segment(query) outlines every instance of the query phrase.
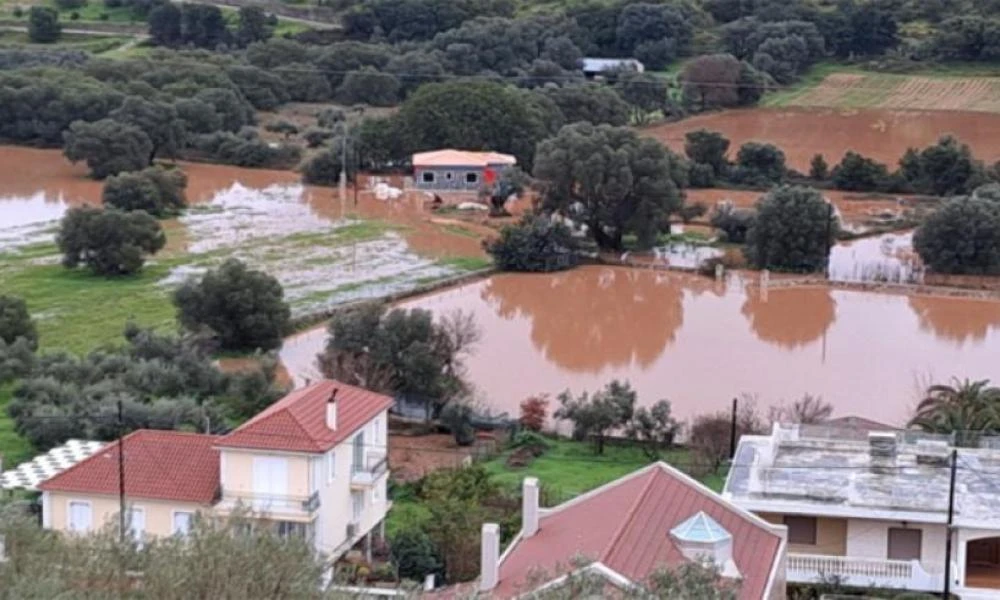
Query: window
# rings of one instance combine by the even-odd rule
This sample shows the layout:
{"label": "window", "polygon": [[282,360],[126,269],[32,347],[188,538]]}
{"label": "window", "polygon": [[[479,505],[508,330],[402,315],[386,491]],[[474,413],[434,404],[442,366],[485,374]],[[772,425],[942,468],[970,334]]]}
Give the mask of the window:
{"label": "window", "polygon": [[85,532],[91,530],[92,520],[92,514],[90,502],[74,501],[69,502],[69,520],[68,527],[70,531],[81,532]]}
{"label": "window", "polygon": [[359,522],[364,510],[364,493],[352,492],[351,496],[352,502],[352,522]]}
{"label": "window", "polygon": [[145,529],[145,512],[143,508],[137,507],[133,507],[128,510],[128,525],[129,533],[135,542],[141,543],[143,540]]}
{"label": "window", "polygon": [[445,179],[449,181],[453,179],[453,173],[451,172],[446,172],[445,175]]}
{"label": "window", "polygon": [[332,449],[326,456],[327,466],[328,482],[333,482],[335,478],[336,474],[336,457],[335,453]]}
{"label": "window", "polygon": [[465,179],[466,183],[473,184],[477,183],[478,181],[478,174],[476,173],[466,173]]}
{"label": "window", "polygon": [[190,533],[193,519],[193,513],[184,511],[174,511],[172,517],[172,534],[182,536],[186,536]]}
{"label": "window", "polygon": [[425,183],[435,183],[435,176],[434,172],[428,171],[424,171],[422,174],[422,181]]}
{"label": "window", "polygon": [[308,539],[309,528],[308,524],[304,523],[284,521],[277,521],[277,532],[280,537],[289,538],[299,538]]}
{"label": "window", "polygon": [[784,523],[788,528],[788,541],[790,544],[811,545],[816,545],[816,533],[817,525],[815,517],[791,516],[784,516]]}
{"label": "window", "polygon": [[918,529],[889,528],[888,533],[888,543],[887,558],[895,560],[921,560],[922,531]]}

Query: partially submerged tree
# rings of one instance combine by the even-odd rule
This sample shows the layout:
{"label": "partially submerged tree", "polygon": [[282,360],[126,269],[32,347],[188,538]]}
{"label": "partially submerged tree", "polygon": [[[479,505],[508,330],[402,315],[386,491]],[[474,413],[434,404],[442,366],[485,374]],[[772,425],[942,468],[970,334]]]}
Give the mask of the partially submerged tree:
{"label": "partially submerged tree", "polygon": [[602,390],[591,395],[585,392],[577,397],[572,396],[568,390],[559,395],[560,408],[555,411],[553,416],[558,419],[565,419],[573,422],[573,438],[582,441],[593,441],[596,454],[603,454],[606,437],[615,429],[625,427],[634,416],[637,395],[628,382],[613,380]]}
{"label": "partially submerged tree", "polygon": [[648,247],[654,243],[657,235],[667,224],[670,215],[682,205],[680,188],[686,183],[686,170],[678,157],[654,140],[639,136],[631,129],[584,123],[576,123],[563,128],[556,137],[544,141],[538,146],[534,176],[544,184],[546,209],[558,211],[587,225],[591,236],[601,249],[622,250],[624,236],[631,232],[638,236],[639,246]]}
{"label": "partially submerged tree", "polygon": [[135,171],[149,166],[154,147],[150,138],[141,128],[111,119],[104,119],[94,122],[74,121],[64,133],[64,154],[71,162],[86,161],[93,178],[100,179],[126,171]]}
{"label": "partially submerged tree", "polygon": [[37,348],[38,336],[36,325],[29,312],[26,303],[22,298],[10,295],[0,294],[0,340],[8,344],[12,344],[20,338],[26,340],[30,347]]}
{"label": "partially submerged tree", "polygon": [[487,197],[490,207],[490,216],[510,216],[504,205],[512,198],[519,198],[527,188],[531,178],[519,168],[515,166],[509,166],[502,169],[494,181],[485,185],[482,191]]}
{"label": "partially submerged tree", "polygon": [[965,274],[994,274],[1000,272],[1000,203],[991,199],[975,197],[958,197],[950,200],[927,218],[914,234],[913,244],[922,261],[934,271],[942,273]]}
{"label": "partially submerged tree", "polygon": [[187,179],[183,171],[176,169],[169,170],[156,166],[136,172],[128,172],[107,178],[102,193],[102,200],[105,206],[125,211],[142,210],[154,216],[161,218],[177,214],[186,206],[185,189],[187,185]]}
{"label": "partially submerged tree", "polygon": [[284,336],[290,332],[290,309],[284,298],[284,292],[278,280],[269,274],[249,268],[237,259],[229,259],[216,269],[211,270],[199,278],[189,280],[176,290],[173,296],[179,322],[189,330],[197,332],[206,329],[216,336],[221,348],[228,350],[270,350],[280,347]]}
{"label": "partially submerged tree", "polygon": [[838,223],[832,206],[816,189],[800,186],[783,186],[772,190],[757,202],[757,214],[748,232],[745,250],[748,260],[757,268],[803,272],[811,272],[825,269],[830,249],[836,238]]}
{"label": "partially submerged tree", "polygon": [[449,402],[466,394],[469,387],[462,377],[462,360],[478,341],[480,333],[470,314],[458,312],[445,315],[436,322],[429,311],[418,309],[409,310],[397,309],[389,311],[384,304],[372,303],[337,312],[331,320],[328,330],[330,334],[325,351],[317,357],[324,375],[348,383],[426,403],[429,417],[437,414]]}
{"label": "partially submerged tree", "polygon": [[496,266],[501,270],[512,271],[546,272],[566,269],[575,266],[578,261],[579,244],[567,226],[550,218],[527,213],[517,224],[506,225],[500,232],[500,236],[486,243],[484,248],[492,257]]}
{"label": "partially submerged tree", "polygon": [[155,254],[166,244],[166,238],[158,221],[143,211],[125,212],[114,209],[104,210],[87,207],[71,208],[62,219],[57,237],[57,243],[63,256],[62,264],[68,268],[74,268],[83,264],[96,274],[110,276],[133,274],[141,269],[147,255]]}

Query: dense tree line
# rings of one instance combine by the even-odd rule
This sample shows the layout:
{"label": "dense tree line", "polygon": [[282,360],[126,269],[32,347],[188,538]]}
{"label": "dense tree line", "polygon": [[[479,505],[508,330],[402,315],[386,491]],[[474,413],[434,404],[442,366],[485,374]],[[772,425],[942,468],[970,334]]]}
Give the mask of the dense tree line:
{"label": "dense tree line", "polygon": [[0,370],[5,381],[15,379],[12,402],[6,407],[18,432],[42,451],[72,438],[110,440],[120,436],[116,413],[118,400],[123,401],[125,428],[129,431],[140,428],[205,430],[206,424],[222,427],[227,417],[245,419],[274,401],[282,392],[274,384],[274,361],[257,370],[235,373],[221,373],[213,363],[210,353],[212,347],[205,338],[164,336],[129,325],[125,332],[125,344],[122,348],[98,350],[81,357],[68,354],[43,354],[25,353],[15,345],[0,347],[0,365],[11,364],[19,357],[17,369]]}

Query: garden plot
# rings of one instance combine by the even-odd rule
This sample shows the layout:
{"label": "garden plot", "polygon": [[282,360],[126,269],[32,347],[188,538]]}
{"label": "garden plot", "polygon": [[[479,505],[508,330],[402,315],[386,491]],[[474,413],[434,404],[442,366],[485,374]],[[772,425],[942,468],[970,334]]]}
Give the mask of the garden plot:
{"label": "garden plot", "polygon": [[460,269],[418,255],[412,251],[397,227],[380,222],[351,219],[330,220],[320,215],[301,199],[305,188],[299,185],[274,185],[257,191],[236,184],[217,194],[211,202],[192,208],[181,220],[187,241],[187,251],[183,264],[176,265],[161,283],[172,286],[191,276],[197,275],[229,258],[237,258],[276,277],[281,283],[295,316],[317,312],[339,303],[365,298],[375,298],[411,289],[432,280],[456,274]]}

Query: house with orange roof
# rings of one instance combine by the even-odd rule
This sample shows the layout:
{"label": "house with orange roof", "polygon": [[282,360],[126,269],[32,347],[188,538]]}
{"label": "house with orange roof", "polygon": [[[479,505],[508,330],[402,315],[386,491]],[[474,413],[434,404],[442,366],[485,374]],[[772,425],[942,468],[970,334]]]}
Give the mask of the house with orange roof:
{"label": "house with orange roof", "polygon": [[414,187],[421,190],[434,191],[447,191],[476,192],[485,184],[492,183],[504,168],[516,164],[516,158],[511,155],[493,152],[481,152],[451,149],[415,153],[411,159],[414,170]]}
{"label": "house with orange roof", "polygon": [[777,600],[785,598],[786,527],[769,522],[733,504],[695,480],[663,462],[657,462],[553,508],[540,509],[538,480],[527,477],[523,485],[522,529],[501,554],[498,525],[485,523],[482,530],[481,573],[477,587],[485,598],[512,598],[562,582],[570,573],[584,570],[605,579],[608,585],[623,589],[645,582],[658,568],[674,568],[688,560],[713,565],[722,577],[737,583],[739,600]]}
{"label": "house with orange roof", "polygon": [[390,397],[327,379],[292,392],[225,436],[218,436],[170,431],[138,430],[37,486],[42,493],[43,524],[46,528],[72,532],[92,532],[120,514],[120,485],[123,479],[128,527],[137,539],[187,533],[196,514],[226,516],[243,510],[277,527],[279,534],[308,538],[319,553],[336,558],[382,525],[390,504],[387,499],[387,412],[393,401]]}

